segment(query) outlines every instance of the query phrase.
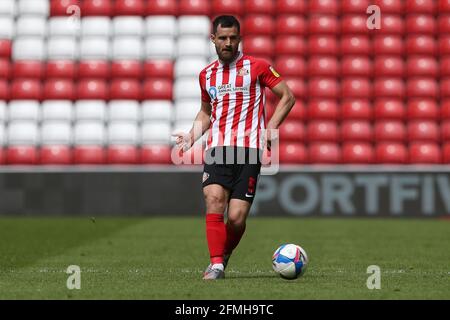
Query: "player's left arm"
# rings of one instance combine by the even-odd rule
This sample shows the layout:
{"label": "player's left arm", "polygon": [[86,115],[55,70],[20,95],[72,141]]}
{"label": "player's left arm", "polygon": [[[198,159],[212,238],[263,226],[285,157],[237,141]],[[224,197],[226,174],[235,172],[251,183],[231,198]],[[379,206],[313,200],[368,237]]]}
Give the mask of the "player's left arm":
{"label": "player's left arm", "polygon": [[270,89],[280,100],[277,105],[274,113],[267,125],[267,130],[274,129],[278,129],[293,107],[295,103],[295,97],[290,89],[284,80],[283,80]]}

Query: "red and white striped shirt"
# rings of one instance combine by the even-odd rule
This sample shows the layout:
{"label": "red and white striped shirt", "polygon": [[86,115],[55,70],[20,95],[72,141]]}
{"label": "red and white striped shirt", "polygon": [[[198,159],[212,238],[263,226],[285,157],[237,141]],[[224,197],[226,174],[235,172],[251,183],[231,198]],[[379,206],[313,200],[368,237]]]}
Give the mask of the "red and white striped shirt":
{"label": "red and white striped shirt", "polygon": [[207,149],[219,146],[232,146],[252,148],[262,148],[261,130],[265,128],[265,87],[272,88],[283,80],[279,74],[265,61],[241,53],[231,64],[223,65],[218,59],[202,70],[199,76],[199,80],[202,94],[202,100],[211,104],[212,110]]}

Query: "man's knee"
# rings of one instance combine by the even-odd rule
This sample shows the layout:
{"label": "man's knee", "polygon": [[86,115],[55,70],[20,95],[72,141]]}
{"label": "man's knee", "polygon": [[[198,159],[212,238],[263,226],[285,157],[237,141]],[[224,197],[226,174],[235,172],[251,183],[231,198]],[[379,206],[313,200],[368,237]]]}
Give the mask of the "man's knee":
{"label": "man's knee", "polygon": [[229,212],[228,217],[228,223],[232,226],[238,228],[245,227],[246,220],[247,216],[247,210],[243,209],[234,209],[236,210],[232,210],[232,212]]}
{"label": "man's knee", "polygon": [[227,205],[227,199],[226,194],[218,192],[211,191],[209,192],[205,192],[204,196],[207,208],[210,211],[214,211],[218,213],[222,213],[224,212]]}

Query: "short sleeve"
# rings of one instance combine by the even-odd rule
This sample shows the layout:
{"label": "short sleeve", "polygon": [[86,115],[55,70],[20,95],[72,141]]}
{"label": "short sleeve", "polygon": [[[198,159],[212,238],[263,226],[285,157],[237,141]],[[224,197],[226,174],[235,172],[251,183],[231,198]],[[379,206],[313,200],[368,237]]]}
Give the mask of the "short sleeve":
{"label": "short sleeve", "polygon": [[259,65],[260,63],[260,76],[259,74],[261,84],[265,87],[267,87],[271,89],[283,80],[281,76],[270,64],[263,60],[260,60]]}
{"label": "short sleeve", "polygon": [[201,72],[199,76],[199,83],[201,91],[201,98],[203,102],[205,102],[210,103],[211,99],[207,91],[206,90],[206,86],[205,88],[206,81],[204,72]]}

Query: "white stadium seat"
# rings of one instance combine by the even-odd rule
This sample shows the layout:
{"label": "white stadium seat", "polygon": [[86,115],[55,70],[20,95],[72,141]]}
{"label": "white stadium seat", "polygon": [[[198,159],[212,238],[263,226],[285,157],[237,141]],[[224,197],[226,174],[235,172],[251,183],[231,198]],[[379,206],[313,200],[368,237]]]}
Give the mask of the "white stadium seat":
{"label": "white stadium seat", "polygon": [[15,25],[14,20],[12,16],[0,16],[0,39],[7,39],[9,40],[13,38],[15,34]]}
{"label": "white stadium seat", "polygon": [[184,120],[176,121],[174,124],[172,132],[181,132],[188,133],[191,129],[193,125],[193,119],[191,120]]}
{"label": "white stadium seat", "polygon": [[174,59],[176,50],[176,45],[174,39],[170,37],[164,36],[147,37],[145,44],[145,51],[147,59]]}
{"label": "white stadium seat", "polygon": [[177,34],[177,19],[173,16],[150,16],[146,18],[145,24],[146,34],[148,36],[166,36],[175,37]]}
{"label": "white stadium seat", "polygon": [[40,137],[42,145],[70,145],[72,142],[72,127],[70,122],[64,121],[51,121],[49,122],[43,122],[41,128],[41,132]]}
{"label": "white stadium seat", "polygon": [[202,36],[206,38],[211,34],[211,26],[210,28],[211,23],[209,17],[205,16],[180,16],[178,19],[178,36],[189,35],[197,35]]}
{"label": "white stadium seat", "polygon": [[141,127],[141,139],[143,145],[160,144],[169,144],[171,137],[171,128],[170,124],[164,122],[156,121],[154,122],[144,122]]}
{"label": "white stadium seat", "polygon": [[[27,14],[34,15],[38,15],[46,17],[48,17],[49,13],[49,7],[50,1],[46,0],[18,0],[18,15],[23,15]],[[0,0],[3,1],[5,0]]]}
{"label": "white stadium seat", "polygon": [[180,100],[175,103],[175,121],[183,121],[188,120],[192,122],[195,118],[197,114],[200,110],[200,100],[194,99],[192,100]]}
{"label": "white stadium seat", "polygon": [[175,77],[198,77],[200,71],[208,65],[207,60],[202,57],[181,57],[176,60],[175,67]]}
{"label": "white stadium seat", "polygon": [[41,106],[41,117],[42,121],[66,121],[70,122],[73,118],[73,102],[66,100],[53,100],[49,101],[44,101]]}
{"label": "white stadium seat", "polygon": [[21,38],[17,38],[13,43],[12,54],[13,60],[36,60],[41,61],[46,59],[46,50],[45,43],[43,39],[38,37],[25,37]]}
{"label": "white stadium seat", "polygon": [[112,50],[112,60],[142,60],[143,54],[143,43],[140,37],[117,37],[113,39]]}
{"label": "white stadium seat", "polygon": [[9,123],[7,130],[7,137],[8,145],[16,146],[19,145],[37,145],[39,138],[39,131],[37,123],[33,121],[14,121]]}
{"label": "white stadium seat", "polygon": [[176,100],[185,99],[200,99],[201,95],[201,93],[198,81],[198,77],[182,77],[184,78],[180,78],[176,79],[174,87],[174,95]]}
{"label": "white stadium seat", "polygon": [[141,118],[143,122],[147,121],[158,120],[170,122],[172,117],[173,109],[173,105],[172,101],[168,100],[153,100],[149,101],[144,101],[142,104],[142,114]]}
{"label": "white stadium seat", "polygon": [[193,36],[184,36],[178,38],[176,52],[178,57],[185,56],[191,56],[208,57],[210,48],[209,45],[209,41],[205,37]]}
{"label": "white stadium seat", "polygon": [[89,37],[85,38],[82,38],[80,42],[80,60],[109,60],[110,54],[110,40],[106,37]]}
{"label": "white stadium seat", "polygon": [[7,105],[5,101],[1,101],[0,99],[0,123],[8,121],[7,120]]}
{"label": "white stadium seat", "polygon": [[16,0],[1,0],[0,3],[0,15],[3,16],[15,17],[17,7],[16,6]]}
{"label": "white stadium seat", "polygon": [[5,127],[1,122],[0,125],[0,146],[4,146],[6,143],[6,132]]}
{"label": "white stadium seat", "polygon": [[16,28],[15,32],[17,37],[33,36],[45,38],[47,34],[47,21],[46,17],[40,16],[25,15],[19,17],[16,23]]}
{"label": "white stadium seat", "polygon": [[77,40],[73,37],[53,37],[49,39],[47,45],[47,54],[49,60],[76,60],[78,57],[78,44]]}
{"label": "white stadium seat", "polygon": [[109,102],[108,107],[108,119],[111,123],[111,121],[127,121],[138,122],[140,118],[140,106],[137,101],[123,100],[115,100]]}
{"label": "white stadium seat", "polygon": [[144,37],[144,22],[143,18],[139,17],[129,16],[120,16],[114,18],[112,23],[113,25],[113,32],[115,37],[122,36],[131,36]]}
{"label": "white stadium seat", "polygon": [[74,129],[74,145],[104,145],[106,141],[106,130],[103,122],[95,121],[80,121],[75,124]]}
{"label": "white stadium seat", "polygon": [[65,36],[70,37],[70,36],[74,37],[78,36],[80,30],[78,25],[74,23],[71,19],[69,19],[66,17],[53,17],[49,19],[48,32],[50,37],[59,36]]}
{"label": "white stadium seat", "polygon": [[84,37],[96,36],[103,37],[108,37],[111,35],[112,25],[111,19],[107,17],[86,17],[81,19],[81,36]]}
{"label": "white stadium seat", "polygon": [[75,112],[75,117],[76,121],[85,120],[106,121],[106,102],[102,100],[80,100],[75,102],[74,108]]}
{"label": "white stadium seat", "polygon": [[38,101],[28,100],[16,100],[10,102],[8,108],[8,117],[9,121],[33,121],[37,122],[40,118],[40,104]]}
{"label": "white stadium seat", "polygon": [[114,122],[109,123],[107,131],[108,131],[108,143],[111,145],[135,145],[139,144],[139,129],[137,123],[133,122],[120,121],[118,122],[114,121]]}

